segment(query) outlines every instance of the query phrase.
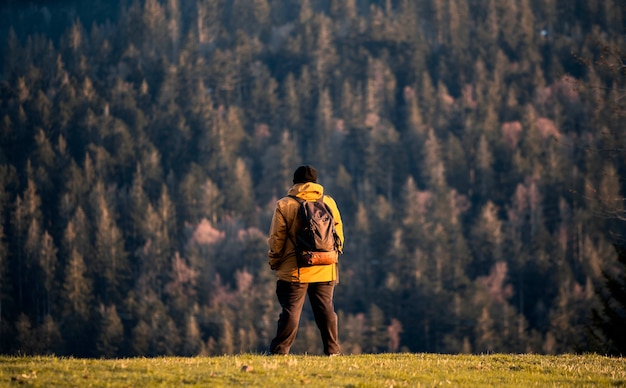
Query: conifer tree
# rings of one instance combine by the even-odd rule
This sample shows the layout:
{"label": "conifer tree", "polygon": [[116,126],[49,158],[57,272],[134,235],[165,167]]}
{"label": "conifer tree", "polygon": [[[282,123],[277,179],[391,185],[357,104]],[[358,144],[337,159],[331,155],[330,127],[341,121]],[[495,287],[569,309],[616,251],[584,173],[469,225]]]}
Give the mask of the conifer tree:
{"label": "conifer tree", "polygon": [[24,354],[32,355],[37,353],[37,339],[33,329],[31,325],[31,322],[27,315],[22,312],[18,317],[15,322],[16,336],[15,346],[17,350]]}
{"label": "conifer tree", "polygon": [[72,217],[68,222],[64,232],[62,247],[63,254],[67,257],[71,257],[74,251],[85,259],[87,267],[89,267],[93,264],[92,257],[93,248],[91,240],[91,235],[92,225],[88,222],[87,217],[81,206],[79,206],[75,211]]}
{"label": "conifer tree", "polygon": [[73,320],[77,319],[86,324],[90,315],[90,301],[92,294],[91,280],[87,275],[87,269],[82,255],[74,248],[72,250],[64,271],[63,292],[63,315]]}
{"label": "conifer tree", "polygon": [[621,329],[626,322],[626,294],[624,286],[626,282],[626,248],[622,245],[616,245],[615,248],[617,255],[617,259],[614,271],[604,270],[604,284],[599,286],[598,294],[600,302],[600,306],[594,308],[592,312],[593,316],[593,322],[591,326],[592,338],[592,348],[600,352],[614,355],[623,354],[626,347],[626,337]]}
{"label": "conifer tree", "polygon": [[129,268],[122,234],[117,225],[114,209],[109,204],[106,198],[102,182],[98,182],[95,189],[92,193],[92,204],[95,217],[94,242],[94,258],[91,270],[97,280],[95,284],[95,291],[99,300],[110,302],[119,301],[123,296],[125,289],[125,285],[128,280]]}
{"label": "conifer tree", "polygon": [[38,350],[37,354],[54,354],[63,348],[63,340],[57,324],[54,320],[52,316],[48,314],[44,318],[42,323],[36,328],[36,338]]}
{"label": "conifer tree", "polygon": [[203,355],[206,351],[205,346],[202,340],[199,326],[195,318],[192,314],[189,314],[186,320],[185,334],[183,339],[182,348],[182,354],[188,356],[192,356]]}
{"label": "conifer tree", "polygon": [[132,354],[139,356],[143,356],[152,354],[150,347],[150,328],[146,322],[142,319],[140,319],[136,326],[133,328],[132,333],[131,343],[130,345]]}
{"label": "conifer tree", "polygon": [[503,240],[502,229],[502,222],[498,216],[496,207],[492,202],[488,202],[481,210],[480,218],[476,221],[477,223],[472,230],[472,236],[471,243],[474,250],[475,263],[474,268],[477,274],[485,274],[491,267],[494,264],[502,259]]}
{"label": "conifer tree", "polygon": [[493,155],[486,136],[481,135],[476,152],[476,168],[475,172],[476,180],[476,192],[479,198],[487,198],[492,193],[494,181],[493,165],[494,161]]}
{"label": "conifer tree", "polygon": [[220,323],[220,333],[219,337],[218,342],[219,355],[230,355],[234,354],[235,350],[235,339],[234,326],[231,321],[223,317]]}
{"label": "conifer tree", "polygon": [[40,250],[38,261],[39,266],[42,272],[43,278],[44,295],[43,300],[44,310],[43,308],[44,314],[49,315],[52,313],[53,303],[56,301],[57,285],[55,273],[58,265],[57,249],[51,236],[48,231],[44,231],[39,244]]}
{"label": "conifer tree", "polygon": [[283,113],[281,124],[285,127],[293,130],[300,127],[302,119],[301,112],[301,103],[298,97],[297,88],[297,82],[293,73],[290,72],[285,78],[282,83],[283,104],[281,108]]}
{"label": "conifer tree", "polygon": [[10,292],[9,286],[12,284],[7,280],[11,277],[8,276],[8,258],[9,258],[5,233],[4,232],[4,228],[2,224],[0,224],[0,338],[5,345],[0,345],[0,351],[7,351],[6,346],[6,342],[4,341],[5,333],[5,324],[11,323],[5,320],[7,301]]}
{"label": "conifer tree", "polygon": [[387,344],[388,340],[386,331],[386,327],[384,323],[384,313],[376,304],[371,304],[368,313],[368,329],[366,333],[366,346],[364,350],[369,353],[381,353],[387,350]]}
{"label": "conifer tree", "polygon": [[31,311],[34,300],[33,292],[37,289],[38,284],[33,276],[37,267],[37,251],[40,242],[42,217],[41,212],[41,199],[37,192],[35,182],[30,178],[22,196],[17,197],[12,219],[13,235],[15,236],[16,252],[16,259],[15,268],[17,287],[17,299],[18,311],[23,312]]}
{"label": "conifer tree", "polygon": [[261,157],[263,182],[260,191],[263,195],[264,201],[268,201],[271,197],[280,198],[286,192],[292,180],[293,172],[293,166],[299,162],[295,141],[290,132],[286,130],[282,132],[277,144],[268,147]]}
{"label": "conifer tree", "polygon": [[475,328],[476,344],[475,342],[476,351],[483,353],[490,353],[497,351],[496,348],[497,335],[494,330],[494,322],[487,308],[483,307]]}
{"label": "conifer tree", "polygon": [[149,57],[157,54],[156,50],[166,48],[166,39],[167,29],[162,27],[167,25],[165,11],[159,1],[155,0],[147,0],[144,4],[142,19],[143,35],[143,44],[142,53]]}
{"label": "conifer tree", "polygon": [[123,326],[115,305],[106,306],[102,305],[100,307],[100,326],[96,344],[98,352],[101,355],[108,358],[119,356],[124,337],[124,331]]}

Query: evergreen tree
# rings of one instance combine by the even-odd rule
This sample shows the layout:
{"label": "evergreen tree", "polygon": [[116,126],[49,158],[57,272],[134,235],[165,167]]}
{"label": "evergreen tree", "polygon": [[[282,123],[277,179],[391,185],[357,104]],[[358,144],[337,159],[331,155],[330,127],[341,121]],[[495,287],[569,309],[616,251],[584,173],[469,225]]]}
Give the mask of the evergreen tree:
{"label": "evergreen tree", "polygon": [[193,356],[206,354],[205,344],[202,341],[200,329],[198,324],[194,316],[190,314],[188,315],[182,347],[182,354],[188,356]]}
{"label": "evergreen tree", "polygon": [[74,250],[79,255],[86,259],[85,265],[89,267],[93,264],[92,257],[93,248],[91,240],[91,226],[83,209],[79,206],[75,211],[71,218],[68,222],[64,232],[62,247],[63,255],[70,258],[72,257]]}
{"label": "evergreen tree", "polygon": [[429,130],[427,138],[424,145],[424,174],[427,178],[427,183],[436,192],[440,193],[445,189],[447,185],[445,177],[445,167],[442,158],[440,145],[433,129]]}
{"label": "evergreen tree", "polygon": [[[557,353],[576,352],[590,347],[589,340],[587,323],[591,320],[591,313],[588,306],[594,306],[592,300],[594,296],[591,281],[584,286],[574,282],[570,283],[566,282],[562,282],[559,290],[559,294],[554,307],[550,314],[551,334],[556,342],[554,346],[550,346],[544,349],[548,353]],[[612,338],[619,338],[620,334],[614,333],[618,336]]]}
{"label": "evergreen tree", "polygon": [[16,336],[16,343],[15,345],[17,350],[24,354],[30,354],[28,355],[36,354],[37,350],[37,339],[32,328],[30,320],[26,314],[22,313],[18,317],[15,322]]}
{"label": "evergreen tree", "polygon": [[66,265],[63,286],[63,315],[69,317],[73,320],[77,319],[86,324],[90,315],[90,299],[92,295],[91,279],[87,276],[87,269],[82,255],[75,249],[72,249],[69,260]]}
{"label": "evergreen tree", "polygon": [[475,262],[473,267],[477,274],[485,274],[491,267],[491,266],[502,259],[503,240],[502,229],[502,222],[498,216],[496,207],[493,203],[489,202],[482,208],[480,217],[472,230],[473,231],[471,242],[474,252]]}
{"label": "evergreen tree", "polygon": [[293,166],[297,164],[299,160],[295,142],[289,131],[285,130],[281,135],[278,144],[268,147],[263,154],[261,158],[263,165],[262,175],[263,177],[262,185],[259,191],[264,194],[263,199],[266,202],[272,198],[280,198],[285,194],[292,180],[293,174]]}
{"label": "evergreen tree", "polygon": [[475,344],[476,351],[482,353],[491,353],[496,351],[498,336],[494,329],[494,322],[487,308],[483,307],[482,311],[475,328],[476,343]]}
{"label": "evergreen tree", "polygon": [[38,353],[50,355],[60,351],[63,347],[63,341],[57,324],[54,320],[52,316],[48,314],[44,318],[42,323],[37,329],[36,336],[39,349]]}
{"label": "evergreen tree", "polygon": [[387,336],[386,327],[384,324],[384,312],[377,306],[374,304],[370,306],[368,313],[368,328],[365,341],[366,345],[364,349],[367,353],[381,353],[387,350],[387,344],[388,340]]}
{"label": "evergreen tree", "polygon": [[[604,281],[605,280],[604,284],[599,286],[598,295],[600,302],[600,306],[593,309],[593,322],[591,327],[593,336],[592,348],[603,353],[616,355],[623,354],[626,347],[626,338],[622,329],[626,321],[626,296],[624,284],[626,277],[626,250],[623,245],[616,244],[615,247],[617,255],[617,260],[612,270],[603,270]],[[575,340],[579,340],[578,336]]]}
{"label": "evergreen tree", "polygon": [[196,303],[196,281],[198,274],[196,270],[189,265],[185,259],[180,256],[177,251],[171,261],[171,281],[166,285],[165,290],[168,297],[168,305],[170,310],[174,316],[179,316],[185,312]]}
{"label": "evergreen tree", "polygon": [[0,223],[0,338],[3,345],[0,345],[0,351],[7,351],[7,345],[8,341],[5,341],[6,325],[12,323],[6,319],[6,309],[9,293],[9,287],[10,285],[8,273],[8,252],[5,234],[4,232],[4,228]]}
{"label": "evergreen tree", "polygon": [[96,344],[98,352],[101,355],[109,358],[119,356],[123,342],[124,331],[122,323],[119,316],[115,305],[110,305],[108,308],[101,304],[100,309],[100,325],[99,332]]}
{"label": "evergreen tree", "polygon": [[147,323],[143,320],[139,320],[139,321],[132,331],[131,347],[131,351],[133,354],[138,356],[151,354],[150,343],[150,328]]}
{"label": "evergreen tree", "polygon": [[230,320],[223,317],[220,324],[220,333],[218,341],[218,355],[231,355],[235,353],[235,335],[233,325]]}
{"label": "evergreen tree", "polygon": [[42,221],[41,208],[41,199],[37,192],[36,186],[33,180],[29,178],[27,186],[23,194],[23,198],[18,196],[16,200],[15,208],[12,219],[13,235],[15,236],[16,252],[15,272],[17,277],[17,299],[18,311],[23,312],[33,312],[34,304],[39,284],[34,276],[37,268],[37,253],[41,237],[41,225]]}
{"label": "evergreen tree", "polygon": [[494,162],[490,147],[484,134],[480,139],[476,153],[477,160],[476,161],[476,190],[478,195],[482,198],[489,197],[493,190],[494,179],[493,168],[493,164]]}
{"label": "evergreen tree", "polygon": [[98,300],[111,302],[121,300],[125,290],[125,285],[128,280],[129,268],[122,234],[117,225],[115,214],[105,197],[104,188],[100,181],[92,194],[92,204],[95,217],[94,244],[94,257],[91,269],[92,273],[96,280],[94,289]]}
{"label": "evergreen tree", "polygon": [[46,315],[50,315],[53,311],[53,304],[56,300],[57,285],[55,277],[56,267],[58,266],[57,249],[52,238],[48,232],[44,231],[43,235],[41,236],[40,249],[38,264],[41,269],[43,277],[44,295],[44,306],[43,310]]}

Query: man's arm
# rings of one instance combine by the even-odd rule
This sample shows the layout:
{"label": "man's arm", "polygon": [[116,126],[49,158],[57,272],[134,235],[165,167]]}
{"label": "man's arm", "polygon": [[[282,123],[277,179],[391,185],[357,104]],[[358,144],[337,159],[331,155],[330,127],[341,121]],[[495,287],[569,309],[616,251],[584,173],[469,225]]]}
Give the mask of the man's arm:
{"label": "man's arm", "polygon": [[277,205],[273,215],[270,227],[268,242],[269,249],[268,254],[268,263],[273,270],[277,269],[283,257],[285,242],[287,235],[287,225],[285,219],[277,203]]}

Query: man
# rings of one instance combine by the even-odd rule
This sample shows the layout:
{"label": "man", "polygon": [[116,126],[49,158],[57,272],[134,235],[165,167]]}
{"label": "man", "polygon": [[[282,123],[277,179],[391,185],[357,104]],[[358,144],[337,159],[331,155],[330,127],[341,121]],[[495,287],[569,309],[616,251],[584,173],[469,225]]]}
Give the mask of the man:
{"label": "man", "polygon": [[268,258],[270,267],[275,271],[278,278],[276,292],[282,310],[278,320],[276,337],[270,343],[270,354],[288,354],[295,339],[305,298],[308,295],[316,323],[321,335],[325,354],[331,356],[339,354],[337,316],[334,310],[333,299],[334,288],[338,281],[338,271],[337,264],[298,267],[295,248],[296,232],[300,226],[297,218],[300,204],[294,197],[308,201],[315,201],[321,198],[329,208],[333,217],[338,238],[338,251],[342,252],[344,238],[341,217],[334,199],[324,193],[323,186],[317,183],[317,170],[311,166],[306,165],[296,168],[293,179],[293,185],[288,191],[288,195],[277,201],[270,229],[268,242],[269,246]]}

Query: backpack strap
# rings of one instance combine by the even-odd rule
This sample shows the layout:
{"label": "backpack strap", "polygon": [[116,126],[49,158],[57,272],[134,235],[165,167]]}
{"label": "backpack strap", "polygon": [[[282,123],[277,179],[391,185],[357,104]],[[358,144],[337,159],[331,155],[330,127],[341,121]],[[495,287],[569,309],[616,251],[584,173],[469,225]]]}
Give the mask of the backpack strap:
{"label": "backpack strap", "polygon": [[[298,208],[296,215],[292,221],[292,223],[287,230],[287,237],[291,242],[293,244],[294,248],[296,248],[296,244],[294,240],[291,236],[289,232],[292,229],[293,225],[293,224],[298,216],[299,209]],[[300,206],[304,200],[301,199],[293,195],[288,195],[288,197],[293,199],[297,201]]]}
{"label": "backpack strap", "polygon": [[291,198],[295,200],[299,203],[301,204],[301,203],[305,201],[306,200],[296,197],[298,196],[292,195],[288,195],[287,197]]}

